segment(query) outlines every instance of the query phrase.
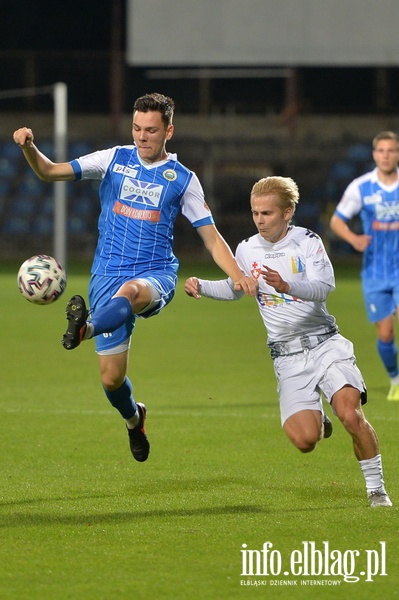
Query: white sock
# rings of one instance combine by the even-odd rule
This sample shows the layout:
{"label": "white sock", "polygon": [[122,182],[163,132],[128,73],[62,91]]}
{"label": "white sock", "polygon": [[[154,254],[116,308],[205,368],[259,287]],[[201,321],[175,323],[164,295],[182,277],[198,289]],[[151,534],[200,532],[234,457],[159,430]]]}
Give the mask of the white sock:
{"label": "white sock", "polygon": [[399,375],[398,375],[394,377],[391,377],[390,380],[391,385],[398,385],[399,383]]}
{"label": "white sock", "polygon": [[126,422],[128,429],[132,429],[138,425],[140,418],[139,410],[137,409],[135,414],[132,418],[128,419],[126,419]]}
{"label": "white sock", "polygon": [[381,455],[379,454],[372,458],[359,461],[359,463],[365,479],[367,493],[377,489],[385,492],[384,482],[383,478],[382,467],[382,462]]}
{"label": "white sock", "polygon": [[91,322],[87,322],[86,325],[86,330],[83,336],[83,340],[91,339],[93,337],[94,331],[94,327],[92,323]]}

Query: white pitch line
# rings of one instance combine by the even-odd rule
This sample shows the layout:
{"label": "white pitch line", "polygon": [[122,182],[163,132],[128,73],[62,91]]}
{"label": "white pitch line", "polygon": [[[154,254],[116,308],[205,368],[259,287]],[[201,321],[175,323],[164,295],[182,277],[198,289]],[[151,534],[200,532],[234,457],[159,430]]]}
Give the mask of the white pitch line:
{"label": "white pitch line", "polygon": [[[206,418],[210,416],[224,418],[228,417],[236,419],[239,417],[243,418],[248,414],[244,410],[239,412],[233,411],[229,411],[227,406],[222,412],[215,407],[208,410],[201,411],[195,410],[172,410],[166,409],[162,410],[150,408],[148,411],[149,415],[157,417],[181,417],[186,416],[198,418]],[[0,407],[0,413],[15,414],[36,414],[69,415],[110,415],[115,414],[112,408],[107,410],[103,409],[96,410],[82,409],[52,409],[28,408],[26,406],[20,407]],[[387,416],[373,415],[370,419],[371,422],[377,421],[390,422],[399,422],[399,416]],[[264,419],[271,419],[279,418],[279,414],[276,412],[258,414],[257,418]]]}
{"label": "white pitch line", "polygon": [[[24,406],[22,407],[0,407],[0,413],[17,414],[25,413],[34,414],[43,414],[64,415],[71,414],[84,415],[107,415],[114,414],[114,409],[104,410],[66,409],[52,409],[28,408]],[[148,413],[157,417],[180,417],[185,416],[205,418],[210,415],[223,418],[230,417],[230,418],[245,417],[246,411],[235,412],[237,411],[229,411],[227,407],[225,412],[215,409],[211,409],[208,411],[172,410],[164,409],[166,410],[150,409]],[[280,415],[276,413],[264,413],[258,416],[258,418],[276,418]]]}

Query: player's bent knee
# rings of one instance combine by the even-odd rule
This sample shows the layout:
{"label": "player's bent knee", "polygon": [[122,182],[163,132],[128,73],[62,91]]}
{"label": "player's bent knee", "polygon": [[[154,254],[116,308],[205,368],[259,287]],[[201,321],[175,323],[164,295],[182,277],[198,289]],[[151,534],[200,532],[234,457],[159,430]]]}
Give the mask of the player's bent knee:
{"label": "player's bent knee", "polygon": [[125,282],[119,289],[115,296],[123,296],[129,299],[132,304],[137,298],[140,292],[140,289],[135,280],[130,280],[132,281]]}
{"label": "player's bent knee", "polygon": [[283,426],[285,432],[287,436],[297,449],[302,453],[308,453],[314,450],[320,438],[321,430],[321,422],[319,425],[316,420],[305,420],[294,415],[294,416],[286,420]]}
{"label": "player's bent knee", "polygon": [[317,444],[318,440],[310,437],[304,436],[295,436],[287,434],[290,440],[298,450],[302,453],[308,453],[312,452],[315,448]]}
{"label": "player's bent knee", "polygon": [[139,314],[150,307],[152,307],[152,303],[156,300],[156,303],[159,303],[160,295],[155,286],[143,279],[136,279],[124,283],[119,289],[115,296],[125,296],[130,302],[132,309],[135,314]]}
{"label": "player's bent knee", "polygon": [[117,389],[122,385],[125,378],[125,371],[112,365],[107,368],[103,368],[101,371],[101,382],[105,390],[109,391],[113,391]]}
{"label": "player's bent knee", "polygon": [[105,390],[109,391],[113,391],[119,388],[122,384],[124,380],[124,377],[118,376],[112,376],[112,374],[107,374],[102,376],[101,381],[103,386]]}
{"label": "player's bent knee", "polygon": [[313,451],[315,449],[317,442],[312,443],[308,442],[301,442],[303,443],[296,444],[296,446],[301,453],[309,453]]}

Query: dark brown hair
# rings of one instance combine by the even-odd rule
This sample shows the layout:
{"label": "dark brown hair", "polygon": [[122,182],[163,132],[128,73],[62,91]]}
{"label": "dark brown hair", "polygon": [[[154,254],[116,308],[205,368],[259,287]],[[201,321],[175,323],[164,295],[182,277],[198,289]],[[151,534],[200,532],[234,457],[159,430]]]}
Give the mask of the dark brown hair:
{"label": "dark brown hair", "polygon": [[166,127],[172,124],[175,105],[173,99],[170,98],[159,93],[151,93],[140,97],[134,102],[133,112],[160,112],[162,120]]}

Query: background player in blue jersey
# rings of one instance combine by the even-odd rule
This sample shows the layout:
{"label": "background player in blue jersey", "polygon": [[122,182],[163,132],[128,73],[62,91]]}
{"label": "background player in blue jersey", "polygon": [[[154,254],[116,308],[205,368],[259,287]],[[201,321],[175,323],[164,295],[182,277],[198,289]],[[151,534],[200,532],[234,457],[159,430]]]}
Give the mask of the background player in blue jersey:
{"label": "background player in blue jersey", "polygon": [[148,457],[150,447],[145,431],[146,408],[144,404],[135,402],[127,370],[131,336],[137,317],[147,318],[156,314],[172,300],[176,288],[178,261],[173,252],[173,228],[177,216],[181,211],[197,230],[214,261],[235,283],[235,288],[253,296],[256,292],[256,282],[242,274],[229,247],[215,226],[211,211],[205,202],[203,190],[197,176],[177,160],[177,155],[166,152],[166,142],[171,139],[174,131],[173,123],[174,103],[172,99],[155,92],[138,98],[134,104],[132,131],[134,145],[120,146],[96,152],[65,163],[54,163],[35,146],[32,130],[24,127],[14,132],[14,141],[21,147],[28,162],[40,179],[47,181],[92,179],[101,180],[99,191],[101,207],[98,242],[91,271],[89,291],[90,317],[83,296],[73,296],[67,306],[68,327],[62,341],[65,349],[74,349],[84,340],[94,337],[98,356],[102,384],[107,398],[126,421],[131,451],[135,459],[143,463]]}
{"label": "background player in blue jersey", "polygon": [[[330,222],[331,230],[354,247],[355,250],[363,253],[362,284],[367,313],[369,321],[376,324],[378,352],[389,376],[391,383],[387,399],[399,402],[399,374],[394,327],[394,316],[399,314],[399,150],[397,134],[389,131],[382,131],[374,138],[372,155],[376,165],[375,169],[357,178],[347,187]],[[358,214],[361,218],[363,233],[358,235],[348,227],[348,221]]]}

